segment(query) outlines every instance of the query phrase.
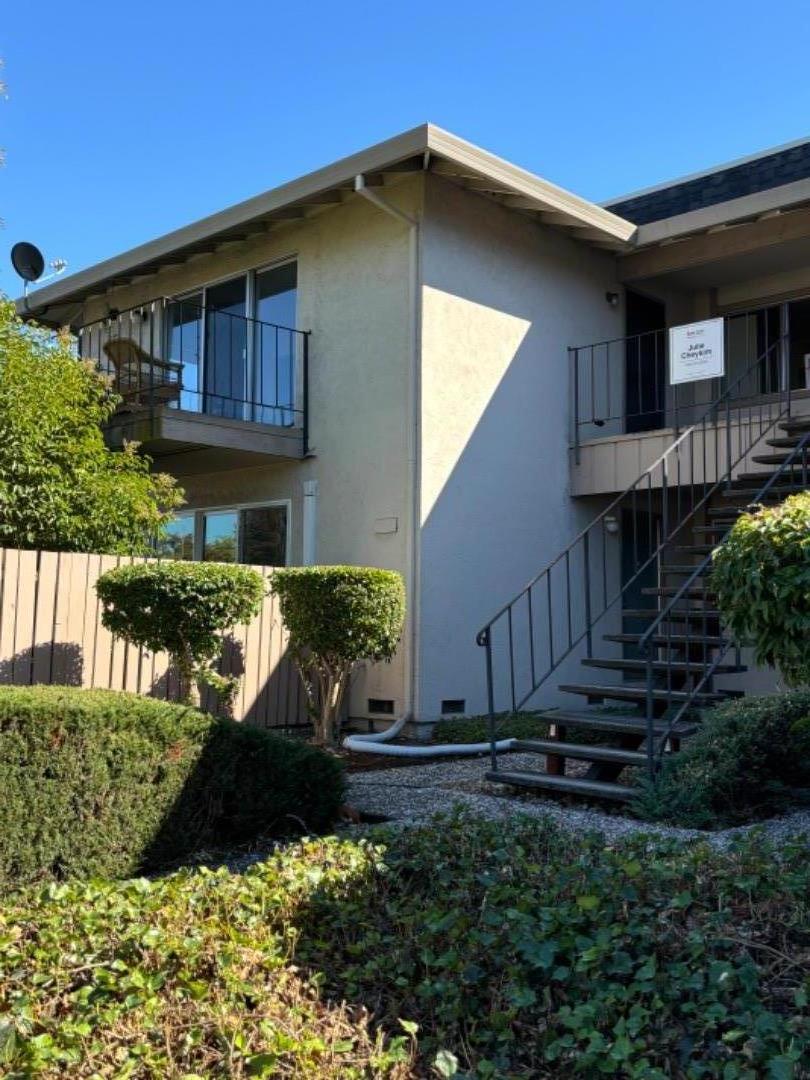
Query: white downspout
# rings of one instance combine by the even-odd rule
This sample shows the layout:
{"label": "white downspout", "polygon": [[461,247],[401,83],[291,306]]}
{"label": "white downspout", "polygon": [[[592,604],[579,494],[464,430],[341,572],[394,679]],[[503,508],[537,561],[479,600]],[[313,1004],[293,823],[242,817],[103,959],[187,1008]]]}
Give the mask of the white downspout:
{"label": "white downspout", "polygon": [[303,542],[302,565],[307,566],[315,565],[317,548],[317,512],[318,480],[311,479],[303,482],[303,505],[302,522]]}
{"label": "white downspout", "polygon": [[[472,756],[491,751],[491,743],[429,745],[415,746],[389,745],[401,732],[410,717],[420,713],[419,686],[419,643],[420,570],[421,485],[419,443],[421,403],[421,302],[420,291],[421,269],[421,252],[420,221],[385,200],[377,191],[367,187],[363,175],[358,173],[354,182],[355,192],[409,228],[410,290],[412,307],[411,328],[411,352],[412,424],[409,430],[408,455],[413,497],[411,510],[412,523],[407,535],[408,561],[411,570],[412,592],[410,599],[411,634],[410,639],[410,678],[404,715],[383,733],[347,736],[342,746],[353,751],[403,757]],[[500,752],[511,750],[515,740],[511,738],[496,742],[496,749]]]}
{"label": "white downspout", "polygon": [[404,716],[408,718],[418,716],[421,710],[419,677],[420,583],[421,572],[419,534],[421,519],[421,486],[419,442],[420,436],[421,388],[420,348],[421,344],[420,250],[421,243],[419,219],[408,214],[392,204],[373,189],[368,187],[363,174],[357,174],[354,181],[354,189],[357,194],[409,228],[409,283],[411,310],[410,345],[410,385],[412,397],[411,408],[412,421],[408,429],[408,464],[412,491],[411,526],[406,533],[406,563],[409,567],[412,586],[409,601],[410,633],[409,637],[410,675],[406,689]]}

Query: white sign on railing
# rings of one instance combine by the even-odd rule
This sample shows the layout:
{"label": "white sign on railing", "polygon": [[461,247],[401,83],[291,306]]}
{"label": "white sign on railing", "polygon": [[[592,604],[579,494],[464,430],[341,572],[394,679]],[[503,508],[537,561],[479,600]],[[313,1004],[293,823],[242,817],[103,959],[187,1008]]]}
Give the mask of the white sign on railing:
{"label": "white sign on railing", "polygon": [[724,321],[721,317],[673,327],[669,331],[670,361],[670,381],[671,385],[719,377],[724,374]]}

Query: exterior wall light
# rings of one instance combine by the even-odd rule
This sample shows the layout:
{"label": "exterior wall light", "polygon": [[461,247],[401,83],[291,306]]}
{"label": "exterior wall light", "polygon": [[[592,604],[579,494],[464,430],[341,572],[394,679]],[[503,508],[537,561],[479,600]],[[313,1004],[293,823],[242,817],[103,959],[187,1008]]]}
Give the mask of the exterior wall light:
{"label": "exterior wall light", "polygon": [[612,535],[618,534],[619,530],[619,522],[615,516],[610,515],[605,517],[604,522],[606,531]]}
{"label": "exterior wall light", "polygon": [[608,304],[612,307],[618,307],[620,298],[619,293],[614,291],[607,291],[605,294],[605,298]]}

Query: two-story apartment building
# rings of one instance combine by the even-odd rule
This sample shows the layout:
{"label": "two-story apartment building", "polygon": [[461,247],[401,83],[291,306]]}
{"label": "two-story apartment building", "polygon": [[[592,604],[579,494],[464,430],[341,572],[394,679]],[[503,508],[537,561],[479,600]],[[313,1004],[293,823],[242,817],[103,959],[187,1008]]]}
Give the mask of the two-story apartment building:
{"label": "two-story apartment building", "polygon": [[[353,685],[351,716],[382,721],[403,715],[428,722],[448,712],[482,712],[488,707],[486,667],[475,634],[487,625],[493,707],[611,697],[639,702],[637,641],[683,580],[669,577],[663,547],[680,527],[678,563],[692,570],[712,541],[710,512],[722,484],[757,490],[745,474],[784,466],[810,398],[810,141],[788,146],[599,207],[431,125],[425,125],[36,291],[26,301],[31,317],[74,328],[83,352],[111,372],[125,401],[109,437],[138,439],[160,469],[177,475],[188,495],[164,554],[271,564],[348,563],[393,567],[405,576],[409,607],[408,629],[395,663],[367,670]],[[672,382],[666,327],[722,318],[723,374],[697,381]],[[765,687],[773,676],[726,663],[710,676]],[[580,662],[603,668],[583,684]],[[703,658],[714,655],[703,614]]]}

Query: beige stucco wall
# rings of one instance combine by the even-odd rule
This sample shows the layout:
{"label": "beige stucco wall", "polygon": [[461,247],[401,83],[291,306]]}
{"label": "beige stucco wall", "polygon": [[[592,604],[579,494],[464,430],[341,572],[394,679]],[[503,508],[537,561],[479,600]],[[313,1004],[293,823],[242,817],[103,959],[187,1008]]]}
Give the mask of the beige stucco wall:
{"label": "beige stucco wall", "polygon": [[[484,659],[474,640],[476,631],[597,514],[600,501],[570,499],[567,451],[569,439],[569,373],[567,347],[575,342],[622,335],[622,312],[606,303],[605,292],[617,290],[612,257],[431,176],[427,183],[422,248],[423,300],[420,428],[421,478],[419,708],[422,717],[436,717],[444,698],[465,698],[468,713],[483,711],[485,704]],[[555,700],[554,685],[566,674],[563,668],[541,700]]]}
{"label": "beige stucco wall", "polygon": [[[292,505],[292,563],[302,562],[303,484],[308,480],[318,481],[316,557],[317,562],[363,564],[400,570],[410,587],[408,535],[412,503],[408,443],[412,411],[411,387],[412,305],[409,289],[409,230],[402,224],[355,195],[347,201],[304,222],[195,260],[134,286],[117,290],[88,309],[88,319],[104,313],[106,303],[122,310],[161,295],[180,294],[204,283],[294,256],[298,263],[299,328],[310,329],[310,457],[301,462],[269,460],[267,465],[233,470],[227,466],[201,475],[182,475],[190,508],[289,498]],[[361,673],[353,686],[351,713],[364,716],[367,697],[393,698],[397,714],[405,709],[409,635],[405,635],[396,662]],[[413,214],[421,209],[421,178],[416,177],[384,190],[386,198]],[[377,520],[396,518],[396,532],[378,532]]]}

